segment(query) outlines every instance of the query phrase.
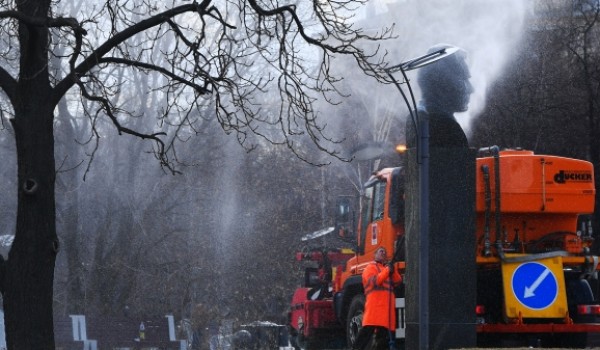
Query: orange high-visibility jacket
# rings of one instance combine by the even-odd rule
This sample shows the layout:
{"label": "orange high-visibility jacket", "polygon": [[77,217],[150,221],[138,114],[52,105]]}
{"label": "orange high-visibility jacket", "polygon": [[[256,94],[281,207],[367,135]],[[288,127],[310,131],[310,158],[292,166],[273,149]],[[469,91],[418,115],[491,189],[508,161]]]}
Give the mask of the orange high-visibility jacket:
{"label": "orange high-visibility jacket", "polygon": [[362,274],[362,279],[366,301],[362,325],[365,326],[382,326],[393,331],[396,327],[395,297],[393,292],[393,288],[402,282],[402,277],[395,269],[392,275],[392,283],[390,283],[390,272],[389,268],[380,263],[373,262],[365,268]]}

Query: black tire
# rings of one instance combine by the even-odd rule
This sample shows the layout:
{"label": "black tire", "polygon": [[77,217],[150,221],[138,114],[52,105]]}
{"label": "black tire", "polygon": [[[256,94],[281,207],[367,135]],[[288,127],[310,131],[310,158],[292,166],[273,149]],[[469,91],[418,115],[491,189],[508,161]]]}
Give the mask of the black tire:
{"label": "black tire", "polygon": [[365,304],[365,298],[363,294],[355,295],[350,304],[349,310],[346,321],[346,336],[348,348],[352,349],[358,333],[362,327],[362,322]]}

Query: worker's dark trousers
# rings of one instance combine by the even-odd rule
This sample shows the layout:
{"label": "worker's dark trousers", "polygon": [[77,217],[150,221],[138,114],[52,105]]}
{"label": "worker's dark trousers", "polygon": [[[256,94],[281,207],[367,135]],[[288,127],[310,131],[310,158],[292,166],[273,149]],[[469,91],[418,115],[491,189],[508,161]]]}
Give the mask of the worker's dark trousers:
{"label": "worker's dark trousers", "polygon": [[385,350],[389,349],[389,337],[391,334],[387,328],[379,326],[365,326],[360,329],[357,338],[354,344],[353,350]]}

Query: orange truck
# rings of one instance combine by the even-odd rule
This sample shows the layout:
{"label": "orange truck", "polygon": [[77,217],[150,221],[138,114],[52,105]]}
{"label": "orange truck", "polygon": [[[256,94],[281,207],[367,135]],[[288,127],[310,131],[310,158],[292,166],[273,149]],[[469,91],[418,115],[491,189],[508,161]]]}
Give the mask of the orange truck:
{"label": "orange truck", "polygon": [[[506,343],[540,346],[585,348],[590,334],[600,334],[600,303],[598,275],[598,257],[592,253],[593,234],[589,215],[594,212],[595,191],[592,164],[586,161],[549,155],[538,155],[526,150],[500,150],[495,146],[481,150],[476,161],[476,183],[475,187],[476,219],[476,246],[464,249],[476,249],[477,279],[477,301],[473,316],[476,327],[478,345],[502,345]],[[335,250],[298,254],[297,260],[317,262],[318,266],[307,268],[304,286],[295,290],[289,315],[289,325],[294,347],[298,349],[326,349],[351,347],[361,326],[364,301],[361,273],[373,257],[374,250],[381,246],[394,253],[397,268],[403,274],[406,270],[404,239],[404,177],[402,168],[386,168],[375,173],[364,186],[360,201],[356,232],[350,232],[344,223],[351,222],[352,207],[346,199],[338,203],[336,226],[330,230],[353,238],[353,250]],[[394,330],[399,347],[405,340],[405,287],[395,289],[398,327]],[[379,238],[373,240],[370,235],[376,225]]]}

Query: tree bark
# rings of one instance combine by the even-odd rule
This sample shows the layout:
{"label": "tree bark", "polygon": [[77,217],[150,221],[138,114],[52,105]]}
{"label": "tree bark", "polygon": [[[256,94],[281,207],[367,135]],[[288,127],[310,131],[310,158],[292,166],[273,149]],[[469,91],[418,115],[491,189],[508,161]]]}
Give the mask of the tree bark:
{"label": "tree bark", "polygon": [[7,261],[4,291],[4,305],[7,345],[9,350],[54,349],[53,320],[53,285],[55,261],[58,245],[55,222],[54,182],[55,177],[52,129],[52,111],[33,102],[31,107],[17,112],[13,124],[17,146],[18,160],[18,203],[15,239]]}
{"label": "tree bark", "polygon": [[[47,27],[33,26],[21,21],[19,25],[19,38],[21,49],[20,69],[15,97],[13,101],[15,117],[12,121],[16,139],[18,175],[18,202],[15,238],[6,265],[3,295],[7,344],[9,350],[25,350],[54,349],[53,318],[52,306],[53,302],[53,285],[55,262],[58,246],[55,217],[55,170],[53,124],[53,92],[49,82],[48,61],[49,31]],[[18,9],[29,16],[47,16],[50,3],[48,0],[29,2],[22,2]]]}

